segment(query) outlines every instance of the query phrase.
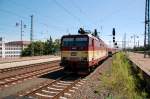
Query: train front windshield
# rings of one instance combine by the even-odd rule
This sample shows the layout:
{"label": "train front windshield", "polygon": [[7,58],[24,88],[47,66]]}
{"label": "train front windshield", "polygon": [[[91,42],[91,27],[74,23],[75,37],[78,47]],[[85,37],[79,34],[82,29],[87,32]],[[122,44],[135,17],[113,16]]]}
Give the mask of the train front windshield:
{"label": "train front windshield", "polygon": [[63,38],[62,41],[62,46],[65,47],[77,46],[78,47],[86,47],[88,44],[88,38],[86,37],[71,37],[69,38]]}

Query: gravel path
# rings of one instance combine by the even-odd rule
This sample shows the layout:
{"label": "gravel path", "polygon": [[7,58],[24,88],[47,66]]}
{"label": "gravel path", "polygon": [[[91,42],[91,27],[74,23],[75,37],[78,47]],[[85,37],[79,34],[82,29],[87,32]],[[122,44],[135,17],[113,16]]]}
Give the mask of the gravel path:
{"label": "gravel path", "polygon": [[71,99],[104,99],[105,94],[103,93],[99,93],[96,91],[101,83],[100,79],[100,75],[104,73],[108,70],[109,70],[112,64],[112,58],[108,58],[105,62],[100,65],[95,71],[88,76],[85,78],[87,78],[87,82],[81,87],[80,86],[79,90],[76,91],[74,95],[73,95]]}

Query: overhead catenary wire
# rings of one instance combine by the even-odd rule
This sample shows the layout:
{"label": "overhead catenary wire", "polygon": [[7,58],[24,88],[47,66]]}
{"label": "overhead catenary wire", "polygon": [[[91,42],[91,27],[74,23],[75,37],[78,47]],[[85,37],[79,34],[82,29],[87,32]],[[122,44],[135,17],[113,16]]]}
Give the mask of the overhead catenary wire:
{"label": "overhead catenary wire", "polygon": [[[9,0],[12,2],[9,2],[16,6],[18,6],[24,9],[25,10],[26,10],[30,12],[35,13],[35,15],[39,15],[38,14],[35,10],[32,9],[32,11],[31,8],[23,5],[24,4],[19,4],[15,1],[13,0]],[[58,30],[65,30],[63,29],[67,27],[65,27],[60,25],[53,25],[47,24],[43,22],[38,22],[42,25],[50,28],[60,29]],[[57,20],[49,16],[42,15],[43,18],[48,19],[55,20]],[[70,27],[73,28],[77,28],[75,27]],[[30,9],[30,10],[29,10],[29,9]]]}
{"label": "overhead catenary wire", "polygon": [[82,23],[79,17],[78,17],[72,13],[66,8],[56,0],[54,0],[55,4],[64,10],[65,12],[71,16],[81,24],[82,24]]}
{"label": "overhead catenary wire", "polygon": [[[0,9],[0,13],[1,12],[13,15],[14,16],[16,16],[22,19],[29,20],[29,17],[25,17],[18,14],[14,12],[2,9]],[[54,25],[47,25],[46,23],[42,22],[38,21],[40,22],[36,22],[39,24],[45,26],[49,28],[53,28],[56,29],[56,28],[60,30],[61,30],[65,27],[61,26],[57,25],[58,26]],[[10,0],[12,4],[17,5],[15,6],[19,6],[30,12],[37,14],[37,12],[33,10],[28,10],[30,9],[32,9],[23,5],[20,5],[16,2],[12,0]],[[47,16],[41,16],[48,19],[51,17]]]}
{"label": "overhead catenary wire", "polygon": [[[36,10],[33,10],[32,8],[22,5],[24,4],[19,4],[13,0],[9,0],[12,1],[9,3],[13,3],[12,4],[20,7],[27,11],[28,11],[37,15],[39,15]],[[43,15],[41,16],[47,19],[53,18],[49,16],[43,16]],[[29,11],[29,9],[30,9],[30,10]]]}
{"label": "overhead catenary wire", "polygon": [[138,0],[133,0],[135,1],[130,1],[128,6],[125,6],[125,9],[124,8],[122,9],[119,8],[115,11],[105,16],[101,19],[100,18],[100,22],[109,21],[107,20],[116,14],[121,13],[119,12],[124,12],[122,11],[128,8],[131,7],[132,4],[136,4],[134,3]]}
{"label": "overhead catenary wire", "polygon": [[[8,10],[0,9],[0,12],[5,13],[18,17],[22,19],[28,20],[29,22],[29,19],[31,18],[22,16],[19,14]],[[54,29],[58,28],[56,29],[60,31],[65,30],[65,28],[58,26],[49,25],[43,22],[37,21],[39,22],[35,22],[38,23],[40,25],[42,25],[46,27],[47,28],[56,28]],[[75,28],[75,27],[74,26],[74,28]]]}
{"label": "overhead catenary wire", "polygon": [[18,14],[11,11],[2,9],[0,7],[0,12],[1,12],[13,15],[23,19],[28,20],[30,18],[22,16]]}
{"label": "overhead catenary wire", "polygon": [[[64,27],[61,27],[61,26],[52,26],[52,25],[50,25],[43,22],[39,22],[40,23],[40,25],[43,25],[47,27],[50,27],[50,28],[60,28],[60,30],[63,29]],[[76,15],[74,15],[74,13],[70,12],[68,9],[58,2],[58,0],[53,0],[57,2],[57,5],[58,5],[58,3],[59,3],[59,6],[62,5],[62,7],[61,8],[64,7],[63,11],[65,9],[65,11],[69,11],[70,12],[70,14],[68,13],[69,15],[71,14],[71,17],[73,13],[73,16],[75,16],[74,18],[77,20],[78,18]],[[16,14],[17,17],[18,17],[29,20],[29,17],[25,17],[25,18],[23,18],[23,16],[21,16],[18,14],[17,13],[11,13],[15,15]],[[80,9],[80,7],[78,7],[78,5],[76,6],[76,3],[75,6],[80,10],[81,13],[85,14],[82,9]],[[26,7],[26,6],[23,6],[23,7]],[[5,12],[5,11],[2,11],[2,12]],[[9,11],[8,13],[11,12]],[[75,17],[77,17],[77,19]],[[29,10],[29,9],[26,9]],[[80,19],[79,20],[80,21]],[[31,11],[32,12],[32,11]],[[117,11],[118,12],[118,11]]]}
{"label": "overhead catenary wire", "polygon": [[[0,12],[6,13],[20,18],[26,20],[28,20],[29,22],[29,17],[25,17],[18,14],[14,12],[8,10],[2,9],[0,9]],[[57,29],[59,28],[61,31],[63,27],[60,26],[48,25],[46,23],[42,22],[38,21],[40,22],[36,22],[39,24],[45,26],[49,28],[56,28],[54,29],[58,28]]]}
{"label": "overhead catenary wire", "polygon": [[[60,7],[66,12],[70,15],[81,24],[83,25],[81,22],[80,18],[75,15],[68,10],[66,9],[68,8],[66,8],[57,1],[54,0],[55,4]],[[21,5],[16,2],[13,0],[12,0],[8,3],[14,4],[12,5],[18,6],[30,12],[37,14],[37,12],[33,10],[31,10],[31,8],[25,6],[21,4]],[[55,28],[56,30],[56,28],[60,30],[64,30],[65,27],[63,26],[56,25],[58,26],[54,25],[47,25],[47,24],[43,22],[39,22],[39,24],[40,24],[47,27],[51,28]],[[11,14],[18,16],[16,17],[20,17],[24,19],[23,17],[18,14],[14,14],[14,13],[9,11],[10,13],[8,14],[13,13]],[[50,19],[52,17],[46,16],[41,16],[47,19]],[[83,13],[83,11],[78,7],[79,8],[81,13]],[[78,28],[76,27],[70,27],[73,28]]]}
{"label": "overhead catenary wire", "polygon": [[[37,14],[37,12],[32,10],[32,11],[31,8],[23,5],[23,4],[18,4],[16,1],[13,0],[9,0],[9,3],[10,3],[16,6],[18,6],[24,9],[24,10],[32,12],[33,13]],[[29,10],[30,9],[30,10]]]}
{"label": "overhead catenary wire", "polygon": [[84,13],[83,10],[72,0],[71,1],[73,6],[79,10],[81,14],[85,15],[85,11]]}
{"label": "overhead catenary wire", "polygon": [[70,1],[75,8],[78,9],[81,14],[89,21],[91,22],[89,23],[93,23],[93,21],[91,21],[91,20],[88,16],[86,12],[82,10],[80,6],[75,2],[73,1],[75,0],[70,0]]}

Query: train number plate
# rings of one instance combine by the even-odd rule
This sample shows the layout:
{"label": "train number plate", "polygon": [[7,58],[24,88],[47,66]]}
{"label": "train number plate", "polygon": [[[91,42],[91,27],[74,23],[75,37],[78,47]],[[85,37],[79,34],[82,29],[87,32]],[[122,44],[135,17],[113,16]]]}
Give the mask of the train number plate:
{"label": "train number plate", "polygon": [[78,54],[75,52],[71,52],[71,56],[76,56]]}

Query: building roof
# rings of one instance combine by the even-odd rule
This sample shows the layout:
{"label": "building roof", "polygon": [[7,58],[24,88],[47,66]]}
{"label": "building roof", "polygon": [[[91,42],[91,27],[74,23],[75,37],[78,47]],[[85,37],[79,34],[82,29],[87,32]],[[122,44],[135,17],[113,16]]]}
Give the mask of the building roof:
{"label": "building roof", "polygon": [[7,45],[23,45],[21,44],[25,45],[29,45],[30,43],[30,41],[13,41],[5,43]]}

